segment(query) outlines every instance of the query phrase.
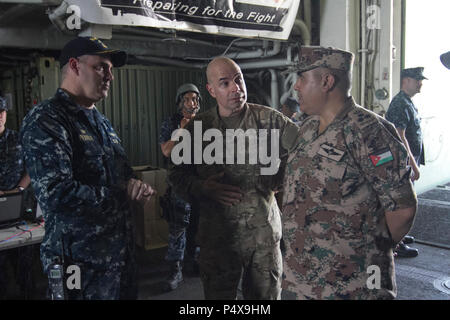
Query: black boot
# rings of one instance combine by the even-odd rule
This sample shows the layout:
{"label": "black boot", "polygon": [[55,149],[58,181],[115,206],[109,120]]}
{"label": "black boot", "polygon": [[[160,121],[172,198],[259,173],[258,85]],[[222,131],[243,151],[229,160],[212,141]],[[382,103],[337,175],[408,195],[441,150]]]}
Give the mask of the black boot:
{"label": "black boot", "polygon": [[410,244],[415,242],[415,238],[413,236],[405,235],[402,241],[403,241],[404,244]]}
{"label": "black boot", "polygon": [[396,256],[410,258],[418,256],[419,253],[417,248],[412,248],[404,244],[403,241],[400,241],[395,250]]}
{"label": "black boot", "polygon": [[183,280],[182,270],[181,261],[174,261],[171,267],[170,274],[167,280],[166,281],[166,289],[169,291],[175,290],[181,283]]}

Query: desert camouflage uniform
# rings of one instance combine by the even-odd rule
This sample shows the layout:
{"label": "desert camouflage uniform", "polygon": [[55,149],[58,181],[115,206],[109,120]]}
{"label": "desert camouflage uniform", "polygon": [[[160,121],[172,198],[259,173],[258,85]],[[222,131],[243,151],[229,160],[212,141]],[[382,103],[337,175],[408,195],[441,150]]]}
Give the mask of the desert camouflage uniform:
{"label": "desert camouflage uniform", "polygon": [[[282,168],[274,175],[261,176],[260,169],[266,165],[253,164],[216,164],[208,165],[203,163],[198,165],[183,164],[172,167],[169,173],[169,180],[176,193],[188,200],[197,197],[200,217],[197,239],[200,249],[199,265],[206,299],[235,299],[240,278],[244,268],[242,290],[245,299],[279,299],[281,289],[282,261],[280,249],[281,226],[280,213],[273,193],[281,184]],[[261,105],[246,104],[237,128],[228,128],[219,115],[217,107],[200,114],[185,127],[191,132],[192,141],[194,141],[193,124],[201,120],[203,132],[211,128],[216,128],[222,132],[225,144],[225,129],[279,129],[280,137],[278,143],[280,158],[295,147],[298,136],[298,127],[279,112]],[[225,172],[221,182],[240,187],[244,194],[241,202],[231,207],[225,206],[201,194],[202,182],[209,177],[220,173]],[[248,138],[246,138],[246,163],[249,155]],[[203,150],[209,143],[203,141]],[[225,163],[226,150],[222,156]],[[272,141],[269,135],[267,141]]]}
{"label": "desert camouflage uniform", "polygon": [[41,258],[45,273],[55,258],[62,255],[63,245],[66,264],[78,264],[81,269],[81,293],[74,298],[94,299],[136,298],[135,280],[134,240],[126,188],[127,181],[134,176],[119,139],[108,120],[94,108],[91,113],[74,103],[66,92],[59,88],[54,97],[39,104],[24,119],[20,135],[27,170],[29,175],[45,220],[45,236],[41,245]]}
{"label": "desert camouflage uniform", "polygon": [[[318,134],[319,116],[309,116],[300,128],[301,141],[296,151],[289,156],[286,172],[283,204],[283,236],[287,250],[284,265],[285,276],[282,288],[299,299],[390,299],[396,296],[396,288],[393,255],[393,243],[386,224],[385,212],[416,206],[416,199],[409,177],[410,171],[407,165],[407,153],[393,126],[381,117],[356,105],[350,97],[343,109],[323,133]],[[369,289],[366,283],[370,275],[366,272],[371,265],[379,266],[381,273],[381,289]]]}
{"label": "desert camouflage uniform", "polygon": [[19,136],[17,131],[6,128],[2,136],[0,136],[0,190],[3,191],[14,189],[20,181],[25,172],[25,168],[22,156],[22,149],[19,143]]}
{"label": "desert camouflage uniform", "polygon": [[425,163],[423,148],[423,137],[420,124],[421,120],[417,109],[409,96],[401,90],[392,100],[386,114],[386,119],[394,124],[396,128],[403,129],[405,130],[405,136],[410,148],[412,154],[418,165]]}

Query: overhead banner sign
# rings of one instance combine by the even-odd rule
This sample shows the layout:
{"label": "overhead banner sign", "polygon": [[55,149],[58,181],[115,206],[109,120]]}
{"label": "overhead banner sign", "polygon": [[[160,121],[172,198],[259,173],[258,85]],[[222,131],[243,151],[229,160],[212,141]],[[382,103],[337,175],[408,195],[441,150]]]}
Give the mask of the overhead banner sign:
{"label": "overhead banner sign", "polygon": [[180,30],[243,37],[258,37],[284,40],[288,38],[296,17],[300,0],[178,0],[162,0],[158,1],[142,0],[96,0],[92,1],[78,0],[65,0],[71,6],[77,6],[82,19],[90,23],[99,24],[137,26],[175,29]]}

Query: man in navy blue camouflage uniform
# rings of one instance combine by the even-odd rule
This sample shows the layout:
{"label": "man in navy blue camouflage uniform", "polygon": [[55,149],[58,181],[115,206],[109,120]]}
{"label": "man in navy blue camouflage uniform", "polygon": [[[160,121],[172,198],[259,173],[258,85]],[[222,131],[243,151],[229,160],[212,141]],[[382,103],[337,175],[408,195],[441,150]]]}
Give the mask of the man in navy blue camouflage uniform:
{"label": "man in navy blue camouflage uniform", "polygon": [[136,271],[134,241],[130,201],[146,202],[154,193],[154,189],[140,180],[136,180],[118,136],[107,119],[95,108],[95,103],[106,97],[113,78],[112,67],[120,67],[126,63],[126,52],[110,49],[97,38],[80,38],[72,40],[66,44],[61,53],[62,81],[54,96],[33,108],[23,121],[20,136],[23,147],[25,161],[45,222],[45,236],[41,245],[41,258],[45,273],[57,257],[63,256],[66,264],[79,266],[81,270],[81,290],[68,290],[68,299],[137,299]]}
{"label": "man in navy blue camouflage uniform", "polygon": [[[17,131],[6,128],[7,112],[9,108],[5,98],[0,97],[0,195],[13,193],[22,192],[29,186],[30,182],[29,176],[26,172],[22,156],[22,149],[19,143],[18,135]],[[0,298],[7,298],[7,282],[6,263],[17,260],[18,267],[16,277],[23,294],[27,294],[26,289],[30,284],[31,278],[31,274],[30,269],[32,261],[32,246],[26,246],[15,249],[12,249],[4,251],[0,251]]]}
{"label": "man in navy blue camouflage uniform", "polygon": [[[411,98],[421,91],[422,84],[422,80],[427,79],[423,74],[424,67],[418,67],[416,68],[410,68],[402,70],[401,75],[401,90],[392,100],[386,114],[386,119],[394,124],[408,152],[410,163],[412,169],[411,180],[414,181],[420,178],[419,166],[425,164],[423,144],[423,136],[420,124],[421,120],[418,111]],[[396,255],[400,257],[414,257],[418,255],[418,250],[405,245],[414,242],[414,238],[410,236],[406,236],[398,245],[395,251]]]}
{"label": "man in navy blue camouflage uniform", "polygon": [[[166,281],[166,286],[168,290],[175,290],[183,280],[182,271],[182,262],[184,259],[184,253],[186,248],[187,259],[195,273],[196,269],[196,253],[195,236],[197,216],[192,213],[192,208],[191,204],[186,202],[178,196],[170,188],[170,212],[167,218],[169,226],[168,249],[166,259],[171,265],[170,275]],[[171,139],[173,132],[178,129],[183,128],[193,119],[200,108],[200,102],[201,96],[197,87],[193,84],[189,83],[185,83],[178,88],[176,95],[176,99],[177,112],[163,122],[161,129],[159,141],[163,153],[165,157],[170,158],[170,154],[175,144]]]}

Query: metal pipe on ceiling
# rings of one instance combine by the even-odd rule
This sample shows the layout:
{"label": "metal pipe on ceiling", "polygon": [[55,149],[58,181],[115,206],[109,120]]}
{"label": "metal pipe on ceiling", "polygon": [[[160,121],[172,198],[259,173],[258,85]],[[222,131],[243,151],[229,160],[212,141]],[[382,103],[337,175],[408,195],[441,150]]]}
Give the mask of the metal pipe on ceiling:
{"label": "metal pipe on ceiling", "polygon": [[29,5],[21,4],[17,4],[1,13],[0,14],[0,25],[6,25],[12,21],[20,18],[20,16],[32,11],[35,10],[35,7]]}
{"label": "metal pipe on ceiling", "polygon": [[366,32],[367,28],[366,23],[366,0],[361,0],[361,8],[360,15],[361,27],[360,31],[361,31],[360,49],[359,51],[361,55],[361,76],[360,99],[360,105],[364,106],[366,105],[366,101],[365,97],[366,93],[366,73],[367,53],[368,53],[366,41],[367,36]]}
{"label": "metal pipe on ceiling", "polygon": [[272,108],[277,109],[279,102],[279,98],[278,79],[277,74],[274,69],[269,69],[269,71],[271,75],[271,106]]}
{"label": "metal pipe on ceiling", "polygon": [[[124,33],[130,33],[138,35],[149,36],[165,39],[166,38],[170,39],[173,34],[174,33],[165,33],[147,30],[137,29],[136,29],[128,27],[124,28],[113,30],[113,34],[122,35],[124,35]],[[179,40],[184,39],[190,43],[211,46],[213,46],[217,48],[223,48],[223,49],[227,48],[227,46],[218,44],[214,44],[210,42],[201,40],[194,39],[183,36],[179,37],[172,37],[174,40],[178,38],[181,39]],[[141,40],[145,40],[145,39],[141,37]]]}
{"label": "metal pipe on ceiling", "polygon": [[286,60],[288,59],[267,59],[269,60],[264,60],[248,62],[239,63],[239,67],[240,66],[242,70],[248,69],[267,68],[278,68],[285,67],[283,68],[289,67],[294,65],[295,64],[291,61]]}
{"label": "metal pipe on ceiling", "polygon": [[312,9],[311,0],[303,0],[304,16],[304,21],[309,31],[309,33],[311,33],[312,27]]}
{"label": "metal pipe on ceiling", "polygon": [[61,0],[1,0],[0,2],[4,3],[8,3],[21,4],[21,3],[30,5],[34,4],[41,5],[58,5],[63,1]]}
{"label": "metal pipe on ceiling", "polygon": [[158,57],[150,56],[136,56],[137,59],[144,61],[156,63],[161,63],[173,66],[181,67],[186,68],[194,68],[199,69],[206,68],[207,64],[199,63],[190,63],[172,59]]}
{"label": "metal pipe on ceiling", "polygon": [[264,48],[251,51],[230,53],[225,55],[226,56],[232,59],[247,59],[256,58],[271,57],[277,55],[281,50],[281,45],[280,41],[272,41],[273,45],[272,49],[268,50],[267,49],[268,45],[268,41],[266,40],[264,41],[263,42],[263,47]]}
{"label": "metal pipe on ceiling", "polygon": [[311,35],[309,30],[307,26],[304,21],[300,20],[301,19],[296,19],[294,23],[294,28],[296,28],[299,30],[302,37],[303,43],[304,45],[309,46],[311,43]]}

